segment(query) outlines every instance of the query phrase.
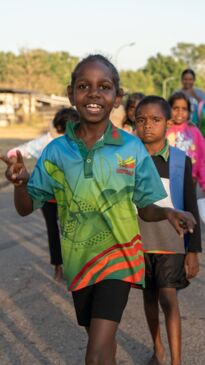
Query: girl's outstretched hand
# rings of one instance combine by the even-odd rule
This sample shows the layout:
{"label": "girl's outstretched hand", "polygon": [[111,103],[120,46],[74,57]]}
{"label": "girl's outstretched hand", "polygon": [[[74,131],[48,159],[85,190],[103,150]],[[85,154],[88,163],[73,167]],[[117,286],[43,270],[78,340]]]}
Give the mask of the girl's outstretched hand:
{"label": "girl's outstretched hand", "polygon": [[195,225],[196,225],[196,221],[192,213],[184,211],[180,211],[169,208],[165,208],[166,212],[166,216],[169,221],[175,229],[180,236],[181,237],[183,238],[184,234],[189,233],[193,233]]}
{"label": "girl's outstretched hand", "polygon": [[5,174],[6,178],[16,186],[23,186],[27,184],[29,177],[28,171],[27,171],[23,161],[23,159],[20,151],[17,151],[16,155],[16,159],[9,158],[5,156],[0,156],[0,160],[2,160],[7,166],[7,167]]}

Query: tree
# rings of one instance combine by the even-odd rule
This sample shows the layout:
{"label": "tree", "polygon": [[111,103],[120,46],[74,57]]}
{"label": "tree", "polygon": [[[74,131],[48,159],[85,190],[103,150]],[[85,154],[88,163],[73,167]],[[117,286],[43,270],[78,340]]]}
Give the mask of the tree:
{"label": "tree", "polygon": [[0,85],[6,87],[20,88],[52,94],[52,93],[61,95],[65,94],[66,85],[70,79],[71,72],[77,63],[79,58],[71,56],[68,52],[50,52],[40,49],[24,49],[26,48],[20,50],[19,54],[0,52]]}
{"label": "tree", "polygon": [[[70,81],[71,73],[79,59],[64,51],[58,52],[50,52],[40,49],[24,49],[20,50],[17,55],[11,52],[0,52],[0,87],[7,87],[27,89],[44,93],[52,94],[65,95],[66,86]],[[180,76],[182,71],[186,68],[191,66],[196,71],[197,75],[196,86],[200,87],[204,90],[205,80],[205,44],[195,45],[191,43],[184,43],[180,42],[172,50],[170,56],[165,56],[159,53],[155,56],[149,58],[144,69],[140,69],[135,71],[125,70],[120,72],[122,88],[129,92],[142,92],[146,94],[153,94],[162,95],[163,89],[163,85],[166,85],[167,95],[171,93],[176,89],[180,87]]]}
{"label": "tree", "polygon": [[150,94],[154,93],[154,87],[153,80],[151,75],[145,75],[145,73],[141,70],[137,70],[139,71],[122,71],[120,72],[120,76],[122,87],[126,90],[124,91],[133,92],[142,92],[145,94]]}
{"label": "tree", "polygon": [[196,61],[198,57],[198,52],[197,48],[194,44],[190,43],[178,43],[176,46],[171,49],[171,51],[173,55],[177,61],[183,61],[186,66],[190,68],[193,68]]}
{"label": "tree", "polygon": [[195,44],[189,43],[179,43],[175,46],[177,47],[172,48],[172,53],[175,58],[175,59],[184,61],[185,65],[186,63],[186,67],[194,69],[199,75],[200,77],[204,78],[203,77],[205,70],[205,44],[193,45]]}
{"label": "tree", "polygon": [[16,65],[16,56],[11,52],[0,52],[0,83],[6,87],[6,86],[10,86],[13,82],[15,73]]}
{"label": "tree", "polygon": [[53,75],[55,75],[62,85],[66,86],[70,81],[71,72],[79,61],[80,60],[76,57],[71,56],[69,53],[65,52],[55,52],[49,54],[49,60],[50,70]]}
{"label": "tree", "polygon": [[175,60],[172,56],[164,56],[159,53],[154,57],[149,58],[145,67],[144,70],[145,75],[148,77],[148,75],[152,75],[152,77],[155,89],[156,94],[161,96],[163,92],[163,84],[164,80],[169,79],[167,78],[173,77],[173,78],[172,82],[171,79],[168,86],[167,84],[169,91],[168,95],[169,94],[171,94],[178,86],[179,88],[179,82],[181,73],[185,67],[185,65],[184,61],[180,60],[179,61]]}

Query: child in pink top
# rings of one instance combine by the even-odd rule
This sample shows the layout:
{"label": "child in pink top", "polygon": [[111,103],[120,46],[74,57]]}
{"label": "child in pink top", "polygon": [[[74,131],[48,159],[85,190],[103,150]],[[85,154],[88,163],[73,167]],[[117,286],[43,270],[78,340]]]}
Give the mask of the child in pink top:
{"label": "child in pink top", "polygon": [[191,158],[192,162],[192,175],[195,182],[199,184],[205,195],[205,141],[203,136],[200,131],[193,123],[189,121],[190,111],[191,113],[191,107],[189,99],[181,92],[175,92],[169,99],[169,103],[171,107],[172,111],[172,118],[171,122],[167,131],[167,137],[168,141],[171,146],[175,146],[184,151]]}

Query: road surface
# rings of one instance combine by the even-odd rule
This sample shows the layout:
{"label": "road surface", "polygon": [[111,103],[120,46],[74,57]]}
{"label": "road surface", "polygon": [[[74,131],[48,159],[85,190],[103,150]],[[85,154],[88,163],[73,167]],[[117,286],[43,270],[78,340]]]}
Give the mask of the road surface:
{"label": "road surface", "polygon": [[[53,272],[49,262],[48,247],[45,226],[40,210],[29,216],[22,218],[16,214],[13,204],[12,186],[4,186],[0,191],[1,226],[0,235],[0,365],[83,365],[87,338],[84,330],[77,325],[73,308],[71,295],[66,291],[64,283],[58,284],[52,279]],[[199,276],[194,280],[190,286],[179,294],[179,298],[182,318],[183,342],[183,365],[205,365],[205,254],[200,256],[201,268]],[[119,365],[145,365],[152,353],[152,345],[144,317],[141,292],[133,288],[118,333],[118,348],[117,357]],[[167,344],[163,317],[161,313],[161,320],[164,343]]]}

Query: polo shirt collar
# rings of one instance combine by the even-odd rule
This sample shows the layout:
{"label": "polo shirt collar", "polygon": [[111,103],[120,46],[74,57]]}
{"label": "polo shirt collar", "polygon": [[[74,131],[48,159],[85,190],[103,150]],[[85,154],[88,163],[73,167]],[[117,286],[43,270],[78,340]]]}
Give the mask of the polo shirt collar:
{"label": "polo shirt collar", "polygon": [[165,145],[162,150],[154,154],[154,156],[161,156],[167,163],[169,156],[169,145],[167,139],[165,142]]}
{"label": "polo shirt collar", "polygon": [[[123,137],[121,133],[120,129],[115,126],[110,122],[109,123],[104,134],[101,138],[100,141],[102,140],[104,144],[115,145],[123,145]],[[67,123],[66,128],[66,134],[73,140],[77,142],[79,141],[79,138],[76,136],[75,131],[78,127],[80,124],[80,122],[76,123]]]}

